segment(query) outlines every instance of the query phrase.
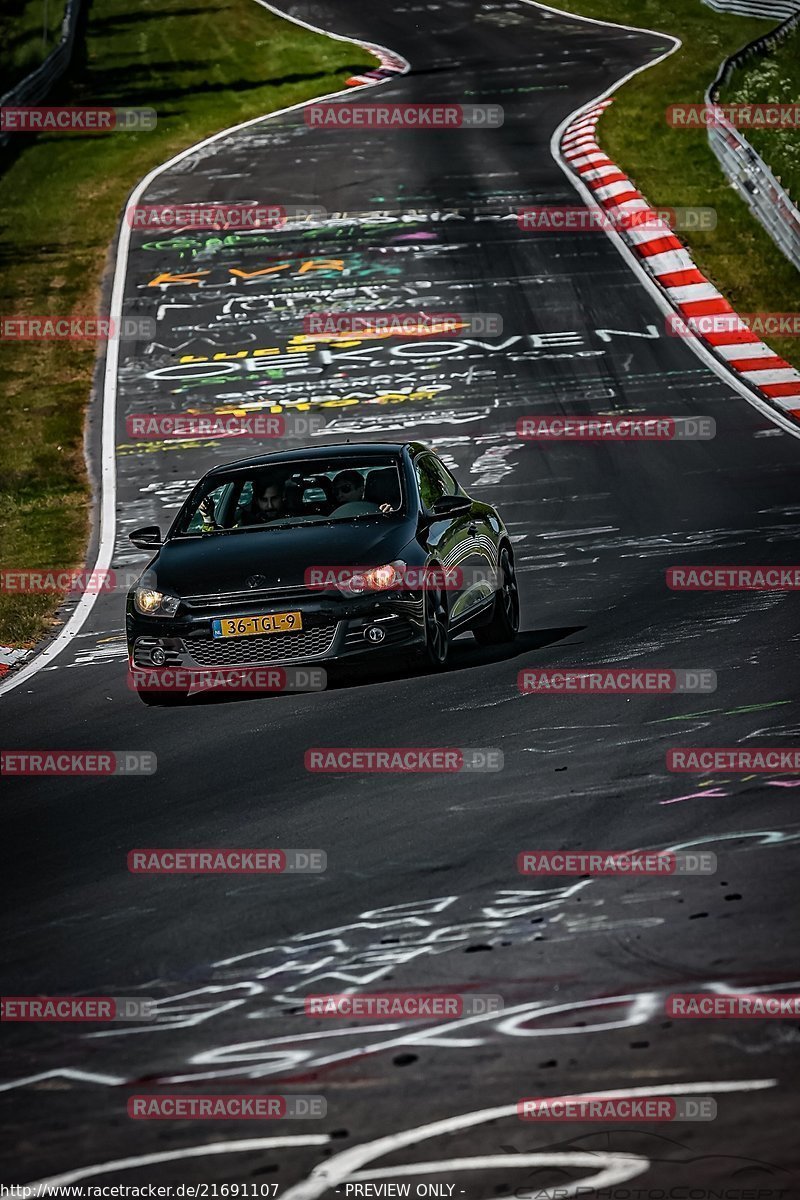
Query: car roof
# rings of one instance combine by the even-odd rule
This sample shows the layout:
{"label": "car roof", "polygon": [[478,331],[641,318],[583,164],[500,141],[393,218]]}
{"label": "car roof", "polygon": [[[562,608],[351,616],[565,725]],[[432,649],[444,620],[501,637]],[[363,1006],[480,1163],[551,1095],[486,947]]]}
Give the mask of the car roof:
{"label": "car roof", "polygon": [[206,477],[246,468],[274,465],[281,463],[289,464],[310,458],[346,459],[356,456],[363,458],[385,456],[389,454],[399,455],[406,450],[413,456],[430,448],[420,443],[377,443],[349,442],[314,446],[274,452],[218,465],[208,472]]}

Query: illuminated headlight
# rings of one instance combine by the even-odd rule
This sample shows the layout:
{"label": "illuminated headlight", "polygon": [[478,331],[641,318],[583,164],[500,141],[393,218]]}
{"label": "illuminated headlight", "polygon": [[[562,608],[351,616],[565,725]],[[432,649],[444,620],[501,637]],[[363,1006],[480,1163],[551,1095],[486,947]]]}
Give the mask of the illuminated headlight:
{"label": "illuminated headlight", "polygon": [[138,585],[135,589],[133,594],[134,606],[138,612],[144,615],[149,615],[173,617],[180,603],[180,598],[149,587]]}
{"label": "illuminated headlight", "polygon": [[406,564],[402,562],[395,562],[371,568],[363,572],[353,574],[350,578],[340,582],[339,587],[346,595],[359,595],[372,592],[391,590],[403,586],[406,572]]}

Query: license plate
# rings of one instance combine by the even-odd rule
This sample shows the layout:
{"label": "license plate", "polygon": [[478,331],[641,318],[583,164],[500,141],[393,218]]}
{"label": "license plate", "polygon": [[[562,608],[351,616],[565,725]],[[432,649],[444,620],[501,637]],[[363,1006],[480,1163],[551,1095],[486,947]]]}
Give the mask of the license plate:
{"label": "license plate", "polygon": [[299,611],[247,617],[212,619],[212,633],[214,638],[228,638],[298,631],[302,630],[302,615]]}

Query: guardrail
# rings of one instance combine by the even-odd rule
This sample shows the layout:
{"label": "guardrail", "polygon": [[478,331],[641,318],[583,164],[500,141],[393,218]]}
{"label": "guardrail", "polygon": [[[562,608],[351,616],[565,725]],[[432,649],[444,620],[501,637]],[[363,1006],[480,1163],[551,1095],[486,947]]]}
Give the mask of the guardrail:
{"label": "guardrail", "polygon": [[[76,35],[77,19],[84,0],[67,0],[59,43],[44,60],[42,64],[0,98],[0,107],[33,104],[45,98],[55,82],[62,76],[71,61]],[[9,136],[0,134],[0,145],[5,144]]]}
{"label": "guardrail", "polygon": [[800,12],[800,0],[702,0],[706,5],[716,11],[733,14],[753,17],[774,18],[782,20],[789,18],[794,14]]}
{"label": "guardrail", "polygon": [[[723,171],[739,194],[779,248],[793,264],[800,269],[800,212],[768,166],[738,129],[728,122],[720,110],[716,123],[708,126],[708,137],[711,148],[719,161]],[[754,56],[772,48],[800,26],[800,0],[792,15],[774,30],[750,43],[723,62],[714,81],[707,90],[705,100],[708,105],[717,105],[721,89],[728,81],[733,71]],[[715,0],[713,7],[723,4],[723,0]]]}

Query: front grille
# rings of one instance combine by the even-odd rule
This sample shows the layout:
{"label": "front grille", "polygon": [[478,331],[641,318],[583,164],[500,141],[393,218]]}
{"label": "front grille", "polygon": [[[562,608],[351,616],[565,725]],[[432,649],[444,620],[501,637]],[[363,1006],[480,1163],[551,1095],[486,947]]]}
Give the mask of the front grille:
{"label": "front grille", "polygon": [[198,609],[227,609],[235,605],[237,609],[248,606],[279,603],[288,605],[319,595],[319,590],[305,588],[300,586],[253,589],[184,597],[183,602],[190,611]]}
{"label": "front grille", "polygon": [[334,624],[312,628],[295,633],[250,636],[242,638],[198,639],[187,639],[186,646],[194,661],[201,665],[245,665],[271,663],[293,659],[305,659],[324,655],[330,650],[338,627]]}

